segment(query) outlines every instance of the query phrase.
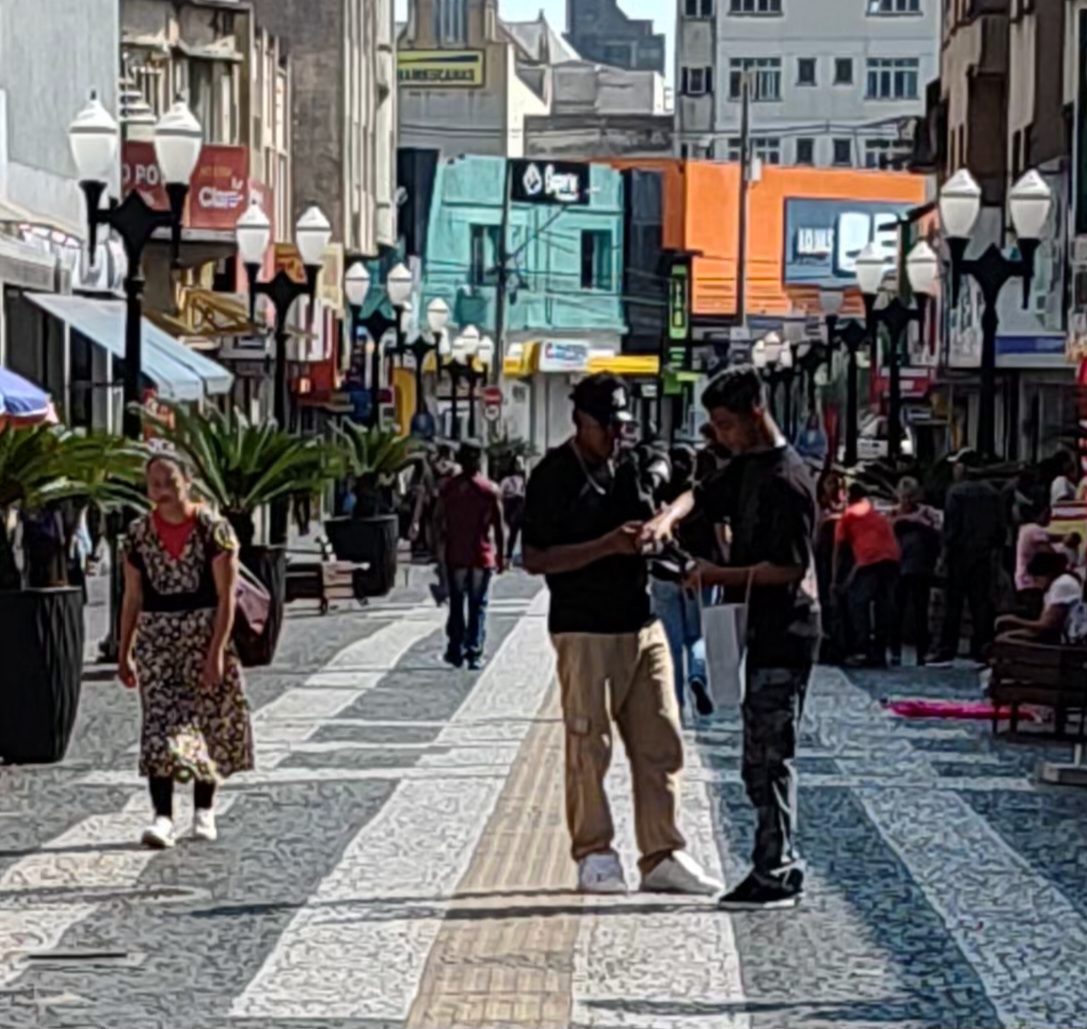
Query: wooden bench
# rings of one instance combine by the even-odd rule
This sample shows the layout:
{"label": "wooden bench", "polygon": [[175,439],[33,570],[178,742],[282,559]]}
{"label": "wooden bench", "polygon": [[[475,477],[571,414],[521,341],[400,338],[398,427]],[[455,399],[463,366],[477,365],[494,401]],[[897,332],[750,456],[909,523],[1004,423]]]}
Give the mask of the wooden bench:
{"label": "wooden bench", "polygon": [[[1087,739],[1087,648],[1076,648],[1015,640],[995,642],[992,653],[992,677],[990,695],[994,709],[993,732],[1011,738],[1046,739],[1083,744]],[[1024,732],[1020,727],[1020,712],[1024,705],[1051,708],[1054,713],[1053,725]],[[1002,733],[1000,711],[1004,708],[1011,708],[1008,729]]]}

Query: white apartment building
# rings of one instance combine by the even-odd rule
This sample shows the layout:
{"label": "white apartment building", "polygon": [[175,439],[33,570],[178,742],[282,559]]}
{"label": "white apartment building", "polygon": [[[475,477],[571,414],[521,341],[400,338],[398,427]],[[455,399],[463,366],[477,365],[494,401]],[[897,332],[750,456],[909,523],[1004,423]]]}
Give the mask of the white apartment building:
{"label": "white apartment building", "polygon": [[943,0],[678,0],[675,116],[677,153],[686,158],[739,159],[742,82],[747,71],[751,98],[750,125],[753,155],[770,164],[854,167],[878,167],[910,149],[902,137],[910,119],[925,113],[925,86],[939,75],[940,20]]}

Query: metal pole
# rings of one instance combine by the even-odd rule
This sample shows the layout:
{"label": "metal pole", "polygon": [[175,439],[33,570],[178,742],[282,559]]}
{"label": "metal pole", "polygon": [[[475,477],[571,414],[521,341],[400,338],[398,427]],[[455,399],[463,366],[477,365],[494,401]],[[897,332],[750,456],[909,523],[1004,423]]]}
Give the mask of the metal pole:
{"label": "metal pole", "polygon": [[460,437],[459,408],[459,395],[460,369],[459,362],[453,360],[447,366],[449,372],[451,384],[451,433],[453,441],[459,441]]}
{"label": "metal pole", "polygon": [[141,405],[142,345],[142,306],[145,281],[136,263],[125,281],[126,305],[125,360],[123,387],[124,408],[123,415],[123,429],[125,437],[137,441],[141,435],[141,418],[139,409]]}
{"label": "metal pole", "polygon": [[749,72],[741,75],[741,97],[740,178],[738,224],[737,297],[737,321],[740,327],[746,327],[746,282],[748,219],[748,198],[751,156],[750,149],[750,137],[751,85]]}
{"label": "metal pole", "polygon": [[888,456],[891,461],[897,461],[901,455],[901,383],[898,351],[902,337],[908,326],[908,321],[890,333],[890,344],[887,357],[889,374],[888,425]]}
{"label": "metal pole", "polygon": [[859,399],[858,394],[858,370],[857,351],[856,347],[851,345],[848,350],[846,441],[845,448],[845,466],[854,467],[858,462]]}
{"label": "metal pole", "polygon": [[477,433],[476,390],[477,382],[479,378],[486,375],[486,372],[478,373],[472,368],[468,374],[468,383],[469,387],[468,402],[469,407],[468,418],[468,432],[471,439],[475,438]]}
{"label": "metal pole", "polygon": [[981,389],[978,428],[978,448],[983,457],[990,458],[996,457],[995,438],[996,374],[996,353],[999,324],[999,316],[997,312],[997,295],[990,295],[988,290],[984,297],[984,310],[982,316],[983,344],[981,368]]}
{"label": "metal pole", "polygon": [[505,162],[502,212],[498,245],[498,278],[496,290],[495,315],[495,355],[492,369],[494,384],[501,382],[501,372],[504,360],[507,313],[508,267],[509,258],[508,239],[511,212],[512,162],[508,157]]}

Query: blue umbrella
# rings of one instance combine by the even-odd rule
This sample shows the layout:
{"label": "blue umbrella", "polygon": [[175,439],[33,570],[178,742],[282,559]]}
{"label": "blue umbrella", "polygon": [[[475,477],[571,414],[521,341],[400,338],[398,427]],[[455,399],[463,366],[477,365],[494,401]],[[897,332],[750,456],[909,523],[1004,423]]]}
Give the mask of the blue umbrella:
{"label": "blue umbrella", "polygon": [[8,369],[0,367],[0,419],[8,417],[19,420],[30,420],[43,419],[49,416],[51,411],[51,403],[49,395],[38,387]]}

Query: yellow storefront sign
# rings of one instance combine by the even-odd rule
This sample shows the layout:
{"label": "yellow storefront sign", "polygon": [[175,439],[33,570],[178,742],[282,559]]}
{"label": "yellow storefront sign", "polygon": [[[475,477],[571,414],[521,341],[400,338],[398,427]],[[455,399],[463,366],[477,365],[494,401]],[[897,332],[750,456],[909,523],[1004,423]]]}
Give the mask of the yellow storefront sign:
{"label": "yellow storefront sign", "polygon": [[398,54],[398,81],[403,86],[454,88],[481,87],[484,83],[484,55],[482,51],[416,50],[401,50]]}

